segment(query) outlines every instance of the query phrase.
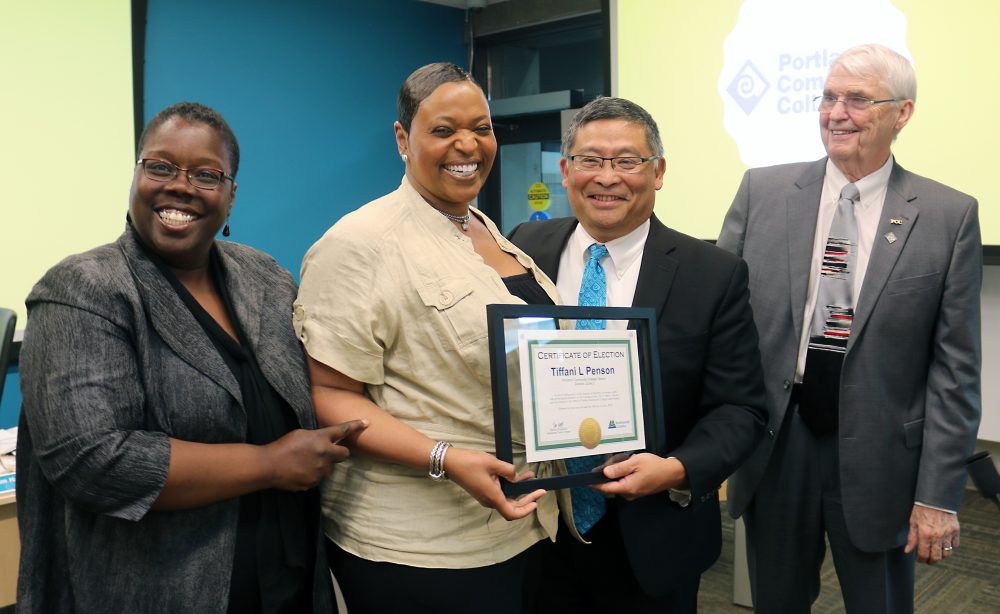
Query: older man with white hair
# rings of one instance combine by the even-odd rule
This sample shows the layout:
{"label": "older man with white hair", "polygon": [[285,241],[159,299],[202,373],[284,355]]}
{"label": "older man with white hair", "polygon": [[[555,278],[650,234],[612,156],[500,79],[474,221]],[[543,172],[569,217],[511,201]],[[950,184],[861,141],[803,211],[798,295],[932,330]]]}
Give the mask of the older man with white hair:
{"label": "older man with white hair", "polygon": [[828,157],[817,161],[748,170],[724,222],[718,245],[742,256],[750,267],[751,300],[760,340],[770,414],[768,436],[730,481],[729,512],[746,520],[754,604],[759,612],[808,612],[820,589],[819,571],[829,542],[848,612],[912,612],[915,558],[932,564],[952,555],[959,546],[958,510],[966,481],[964,459],[972,452],[981,412],[980,372],[981,366],[980,305],[982,254],[976,199],[903,169],[895,160],[890,145],[913,116],[917,81],[909,60],[881,45],[864,45],[842,52],[832,64],[822,95],[816,99],[821,135]]}

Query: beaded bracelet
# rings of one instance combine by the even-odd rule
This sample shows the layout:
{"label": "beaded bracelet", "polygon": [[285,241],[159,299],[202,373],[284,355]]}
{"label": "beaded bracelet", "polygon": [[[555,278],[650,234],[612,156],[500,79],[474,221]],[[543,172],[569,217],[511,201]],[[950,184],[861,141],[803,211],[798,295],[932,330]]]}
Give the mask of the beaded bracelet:
{"label": "beaded bracelet", "polygon": [[447,479],[444,467],[444,461],[447,450],[452,444],[442,441],[438,441],[432,449],[430,455],[429,476],[436,481],[442,481]]}

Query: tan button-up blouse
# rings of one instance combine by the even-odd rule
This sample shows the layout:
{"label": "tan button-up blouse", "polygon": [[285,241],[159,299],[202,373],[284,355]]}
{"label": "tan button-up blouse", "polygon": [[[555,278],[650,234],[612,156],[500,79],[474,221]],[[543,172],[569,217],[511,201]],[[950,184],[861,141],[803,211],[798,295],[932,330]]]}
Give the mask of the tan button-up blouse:
{"label": "tan button-up blouse", "polygon": [[[343,217],[309,250],[302,264],[301,283],[293,317],[296,332],[311,357],[364,384],[371,399],[393,416],[435,440],[444,440],[465,448],[495,452],[485,305],[493,303],[522,303],[508,292],[501,278],[474,250],[471,242],[454,225],[425,202],[405,178],[397,190]],[[364,559],[431,568],[472,568],[502,562],[555,533],[557,509],[554,495],[544,495],[533,515],[511,523],[480,504],[454,482],[432,482],[425,470],[355,456],[338,466],[322,488],[326,535],[345,550]],[[502,248],[532,272],[545,291],[558,302],[556,288],[531,259],[504,238],[490,220],[474,209]],[[515,463],[519,471],[525,468],[523,434],[514,432]],[[532,466],[538,476],[551,473],[548,466]]]}

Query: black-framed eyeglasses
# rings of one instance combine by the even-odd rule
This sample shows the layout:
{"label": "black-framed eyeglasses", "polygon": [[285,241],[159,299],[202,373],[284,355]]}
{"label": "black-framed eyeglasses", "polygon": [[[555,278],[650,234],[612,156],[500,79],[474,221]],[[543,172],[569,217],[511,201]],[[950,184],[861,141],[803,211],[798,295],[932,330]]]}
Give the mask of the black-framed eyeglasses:
{"label": "black-framed eyeglasses", "polygon": [[608,157],[602,157],[590,155],[583,155],[573,154],[565,157],[572,162],[574,168],[579,171],[588,172],[596,172],[602,170],[605,161],[610,161],[612,170],[620,173],[631,174],[639,171],[642,165],[647,162],[660,158],[656,155],[645,157],[630,156]]}
{"label": "black-framed eyeglasses", "polygon": [[838,102],[843,102],[847,110],[858,112],[863,112],[871,109],[874,105],[892,102],[901,102],[902,99],[891,98],[875,100],[859,96],[850,96],[842,98],[838,98],[830,95],[822,95],[814,98],[813,101],[818,111],[825,113],[831,112]]}
{"label": "black-framed eyeglasses", "polygon": [[228,175],[222,170],[209,167],[201,167],[189,169],[180,167],[168,161],[152,158],[142,158],[136,163],[142,166],[145,177],[158,182],[167,182],[172,180],[177,176],[178,172],[183,171],[189,183],[194,187],[205,190],[215,190],[226,179],[235,182],[234,177]]}

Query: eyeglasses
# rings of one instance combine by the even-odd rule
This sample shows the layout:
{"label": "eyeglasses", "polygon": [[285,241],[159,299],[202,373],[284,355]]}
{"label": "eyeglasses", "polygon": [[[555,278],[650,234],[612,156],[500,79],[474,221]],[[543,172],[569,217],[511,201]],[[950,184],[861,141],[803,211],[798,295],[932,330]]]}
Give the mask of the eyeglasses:
{"label": "eyeglasses", "polygon": [[616,157],[603,157],[588,155],[569,155],[565,157],[570,160],[576,170],[586,172],[596,172],[602,170],[605,161],[610,161],[612,170],[621,173],[629,174],[638,172],[641,166],[647,162],[657,159],[661,156],[636,157],[632,156]]}
{"label": "eyeglasses", "polygon": [[848,111],[863,112],[871,109],[874,105],[892,102],[899,102],[902,100],[896,98],[875,100],[859,96],[851,96],[840,98],[828,95],[822,95],[814,98],[813,101],[818,111],[825,113],[830,113],[838,102],[843,102]]}
{"label": "eyeglasses", "polygon": [[147,158],[138,160],[137,164],[142,166],[145,177],[158,182],[167,182],[173,180],[177,175],[179,171],[184,171],[188,181],[194,187],[205,190],[215,190],[223,180],[227,179],[234,182],[234,178],[221,170],[208,167],[202,167],[190,169],[180,167],[170,162],[158,159]]}

